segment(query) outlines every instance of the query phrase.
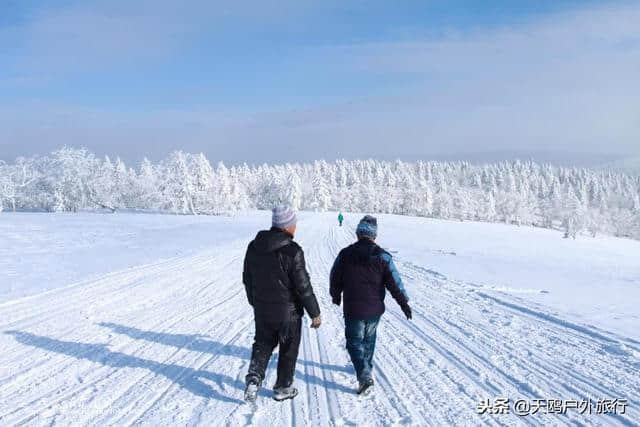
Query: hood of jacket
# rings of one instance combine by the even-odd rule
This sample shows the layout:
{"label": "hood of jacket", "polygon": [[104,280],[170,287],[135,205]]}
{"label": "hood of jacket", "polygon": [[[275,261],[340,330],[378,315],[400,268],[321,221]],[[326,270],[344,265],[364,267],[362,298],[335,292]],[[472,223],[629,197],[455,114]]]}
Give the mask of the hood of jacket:
{"label": "hood of jacket", "polygon": [[359,240],[352,245],[352,250],[350,255],[350,261],[355,264],[368,264],[371,262],[371,258],[379,253],[380,253],[380,248],[376,243],[369,239],[365,238]]}
{"label": "hood of jacket", "polygon": [[273,252],[291,243],[293,238],[290,234],[278,228],[273,227],[269,230],[263,230],[258,233],[255,238],[253,244],[257,252],[266,253]]}

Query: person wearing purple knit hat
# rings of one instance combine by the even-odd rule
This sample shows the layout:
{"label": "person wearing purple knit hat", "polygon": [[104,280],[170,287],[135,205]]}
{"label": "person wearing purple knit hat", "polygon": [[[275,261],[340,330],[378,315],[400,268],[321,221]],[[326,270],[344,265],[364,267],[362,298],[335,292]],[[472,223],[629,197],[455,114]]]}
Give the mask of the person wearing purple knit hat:
{"label": "person wearing purple knit hat", "polygon": [[311,327],[317,328],[321,325],[320,309],[309,278],[302,249],[293,239],[297,228],[297,219],[295,211],[290,206],[277,206],[272,211],[272,226],[270,230],[260,231],[248,247],[244,262],[243,279],[249,304],[253,307],[255,319],[255,335],[250,364],[246,378],[245,401],[255,401],[259,389],[264,379],[267,366],[275,347],[279,345],[279,354],[276,381],[273,398],[278,401],[294,398],[298,392],[293,383],[301,336],[301,319],[305,310],[312,319]]}

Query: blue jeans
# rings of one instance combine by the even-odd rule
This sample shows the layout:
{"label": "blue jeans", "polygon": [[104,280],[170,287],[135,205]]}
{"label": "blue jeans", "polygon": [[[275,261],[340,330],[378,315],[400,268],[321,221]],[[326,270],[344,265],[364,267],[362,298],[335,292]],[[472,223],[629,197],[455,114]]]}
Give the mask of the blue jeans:
{"label": "blue jeans", "polygon": [[376,332],[380,316],[367,319],[357,319],[345,316],[345,324],[346,346],[357,374],[357,378],[360,383],[371,378],[376,338]]}

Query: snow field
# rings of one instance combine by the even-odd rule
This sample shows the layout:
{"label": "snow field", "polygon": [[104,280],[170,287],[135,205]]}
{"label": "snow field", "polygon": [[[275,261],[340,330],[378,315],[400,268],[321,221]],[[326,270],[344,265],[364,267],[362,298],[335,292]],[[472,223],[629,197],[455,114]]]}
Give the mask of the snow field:
{"label": "snow field", "polygon": [[[525,298],[538,294],[502,292],[482,283],[489,275],[476,266],[456,277],[454,261],[441,263],[442,259],[461,258],[461,263],[470,263],[460,248],[451,256],[452,249],[432,238],[432,253],[426,250],[428,224],[410,221],[402,231],[400,220],[382,216],[380,243],[396,251],[395,258],[411,296],[414,319],[408,322],[390,298],[379,328],[375,364],[376,391],[370,398],[355,396],[356,380],[344,346],[341,308],[332,305],[328,292],[328,272],[339,249],[352,242],[357,216],[348,214],[345,227],[339,228],[333,214],[301,214],[297,239],[304,248],[313,284],[323,312],[323,326],[315,332],[306,318],[295,379],[301,394],[294,400],[280,404],[271,400],[269,389],[261,390],[256,408],[241,402],[253,333],[253,319],[240,279],[247,234],[253,225],[269,220],[262,212],[238,225],[237,238],[221,235],[233,225],[225,222],[200,238],[214,243],[164,259],[85,279],[79,284],[0,304],[0,425],[8,425],[374,425],[637,425],[640,419],[640,342],[629,334],[591,326]],[[582,415],[569,411],[567,415],[479,415],[475,409],[481,399],[498,397],[521,398],[626,398],[629,402],[626,415]],[[264,382],[267,388],[275,382],[275,356]],[[475,273],[480,279],[471,283],[464,275]],[[505,283],[509,289],[528,285]],[[445,222],[441,227],[464,226]],[[410,242],[417,248],[414,254],[408,248]]]}

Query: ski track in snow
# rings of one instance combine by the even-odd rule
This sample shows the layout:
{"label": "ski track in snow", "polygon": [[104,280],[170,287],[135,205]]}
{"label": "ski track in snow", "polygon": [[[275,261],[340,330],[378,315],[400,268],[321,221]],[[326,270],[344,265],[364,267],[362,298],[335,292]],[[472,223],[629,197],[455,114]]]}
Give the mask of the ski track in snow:
{"label": "ski track in snow", "polygon": [[[353,241],[353,224],[348,222],[341,228],[323,216],[310,216],[301,222],[298,239],[306,252],[307,264],[323,314],[323,326],[313,331],[305,317],[296,377],[299,396],[292,401],[274,403],[269,389],[275,381],[275,354],[255,406],[241,402],[254,328],[252,315],[240,279],[246,242],[236,242],[202,252],[106,275],[99,279],[0,305],[0,425],[270,425],[545,425],[640,425],[640,342],[584,325],[574,324],[505,293],[482,290],[472,284],[452,280],[432,269],[395,256],[411,297],[414,319],[408,322],[390,297],[379,328],[374,372],[376,383],[374,393],[366,398],[355,395],[356,379],[345,349],[341,308],[332,305],[328,290],[328,273],[339,250]],[[566,415],[479,415],[475,409],[481,399],[497,397],[579,399],[628,398],[626,415],[581,415],[570,410]]]}

